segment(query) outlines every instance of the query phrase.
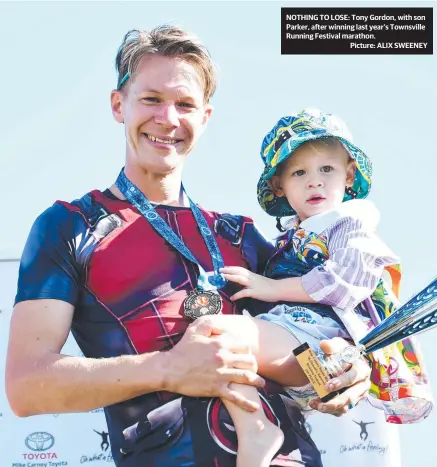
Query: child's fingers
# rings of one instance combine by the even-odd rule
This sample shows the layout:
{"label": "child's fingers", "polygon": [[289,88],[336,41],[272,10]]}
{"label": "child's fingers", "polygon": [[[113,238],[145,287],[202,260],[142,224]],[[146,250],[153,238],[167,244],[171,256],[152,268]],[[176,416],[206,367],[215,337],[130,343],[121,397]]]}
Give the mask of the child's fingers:
{"label": "child's fingers", "polygon": [[232,282],[237,283],[245,287],[247,287],[249,284],[249,278],[236,274],[223,273],[223,277],[227,280]]}
{"label": "child's fingers", "polygon": [[328,382],[329,387],[327,387],[327,390],[339,389],[345,387],[349,387],[357,384],[362,382],[370,388],[370,381],[369,377],[371,370],[366,360],[360,359],[353,363],[350,369],[341,375],[336,377],[332,380]]}
{"label": "child's fingers", "polygon": [[229,298],[234,301],[243,298],[252,297],[253,290],[251,289],[243,289],[232,296]]}
{"label": "child's fingers", "polygon": [[249,270],[239,266],[226,266],[224,267],[219,269],[220,272],[230,274],[245,276],[248,276],[250,272]]}
{"label": "child's fingers", "polygon": [[352,345],[342,338],[336,337],[333,338],[324,340],[321,340],[320,345],[321,350],[326,354],[329,355],[339,353],[346,347]]}
{"label": "child's fingers", "polygon": [[329,413],[335,415],[340,415],[344,414],[349,410],[355,407],[358,403],[367,393],[368,388],[366,382],[360,382],[352,386],[346,391],[327,402],[323,403],[319,400],[313,401],[312,407],[315,401],[316,403],[317,401],[316,410],[325,413]]}

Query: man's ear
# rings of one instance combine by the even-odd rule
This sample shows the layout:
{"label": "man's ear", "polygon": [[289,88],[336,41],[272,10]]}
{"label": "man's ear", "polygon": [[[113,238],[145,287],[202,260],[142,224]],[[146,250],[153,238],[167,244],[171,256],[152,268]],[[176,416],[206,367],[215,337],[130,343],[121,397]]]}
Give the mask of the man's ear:
{"label": "man's ear", "polygon": [[348,163],[347,170],[347,175],[346,182],[346,186],[350,187],[353,186],[355,180],[356,166],[356,162],[353,160],[352,160]]}
{"label": "man's ear", "polygon": [[276,175],[273,175],[271,179],[269,180],[269,184],[272,190],[277,197],[281,197],[285,196],[285,193],[281,186],[281,184],[280,177]]}
{"label": "man's ear", "polygon": [[213,108],[212,104],[208,104],[210,103],[206,104],[205,105],[204,112],[203,121],[202,123],[204,127],[206,127],[213,112]]}
{"label": "man's ear", "polygon": [[110,97],[111,101],[111,107],[114,118],[118,123],[124,123],[123,100],[123,96],[122,91],[118,90],[113,90]]}

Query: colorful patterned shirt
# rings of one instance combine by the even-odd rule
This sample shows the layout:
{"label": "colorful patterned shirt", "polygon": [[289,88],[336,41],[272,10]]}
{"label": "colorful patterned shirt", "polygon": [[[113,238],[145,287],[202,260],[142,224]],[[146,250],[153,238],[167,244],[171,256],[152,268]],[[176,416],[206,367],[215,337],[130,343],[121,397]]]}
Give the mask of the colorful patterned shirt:
{"label": "colorful patterned shirt", "polygon": [[[379,211],[369,200],[352,200],[341,204],[337,210],[324,214],[317,215],[300,223],[299,228],[316,233],[325,240],[328,252],[328,257],[323,265],[319,265],[306,274],[302,276],[303,287],[311,298],[316,302],[344,309],[354,308],[373,293],[383,273],[386,266],[399,263],[399,259],[384,243],[375,233],[379,218]],[[295,218],[290,224],[299,221]]]}

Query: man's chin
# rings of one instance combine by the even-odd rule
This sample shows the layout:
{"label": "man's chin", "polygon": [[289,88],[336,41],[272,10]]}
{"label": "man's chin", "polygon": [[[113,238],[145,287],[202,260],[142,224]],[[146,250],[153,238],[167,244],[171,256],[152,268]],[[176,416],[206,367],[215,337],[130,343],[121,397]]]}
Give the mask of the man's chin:
{"label": "man's chin", "polygon": [[173,172],[182,168],[185,158],[177,154],[172,154],[164,156],[158,157],[154,157],[153,160],[147,159],[139,160],[140,164],[145,170],[153,172],[153,173],[165,175],[173,173]]}

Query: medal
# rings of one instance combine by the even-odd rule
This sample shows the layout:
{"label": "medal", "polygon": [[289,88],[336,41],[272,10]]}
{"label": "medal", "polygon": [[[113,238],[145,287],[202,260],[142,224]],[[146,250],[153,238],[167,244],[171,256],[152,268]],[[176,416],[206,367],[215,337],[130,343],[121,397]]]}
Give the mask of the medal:
{"label": "medal", "polygon": [[222,298],[217,292],[210,290],[202,290],[196,289],[191,291],[187,298],[183,301],[184,313],[187,317],[194,319],[207,315],[212,315],[220,313],[222,308]]}
{"label": "medal", "polygon": [[122,169],[117,179],[116,184],[120,191],[131,204],[135,206],[156,231],[160,235],[172,246],[187,259],[197,265],[199,269],[199,276],[196,289],[190,292],[183,303],[184,314],[193,319],[206,315],[217,314],[221,312],[223,303],[222,299],[217,290],[223,288],[227,283],[226,279],[219,273],[219,269],[225,265],[215,238],[208,224],[199,208],[188,198],[192,212],[211,257],[214,273],[209,275],[196,259],[181,239],[170,227],[167,223],[156,211],[150,202],[138,188],[127,178]]}

